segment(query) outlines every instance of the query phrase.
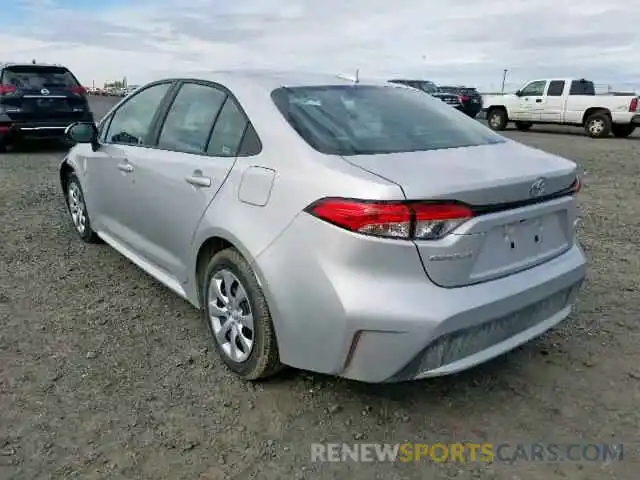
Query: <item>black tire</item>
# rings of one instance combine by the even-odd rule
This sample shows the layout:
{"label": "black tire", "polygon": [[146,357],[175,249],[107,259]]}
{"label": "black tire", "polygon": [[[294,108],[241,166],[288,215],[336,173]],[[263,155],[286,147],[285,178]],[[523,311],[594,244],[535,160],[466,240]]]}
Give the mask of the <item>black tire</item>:
{"label": "black tire", "polygon": [[487,114],[487,122],[490,129],[497,131],[501,131],[505,130],[508,122],[508,118],[506,110],[499,108],[495,108],[490,110]]}
{"label": "black tire", "polygon": [[598,112],[589,116],[586,120],[584,125],[585,131],[590,138],[603,138],[608,136],[611,132],[611,128],[612,124],[610,116],[606,113],[602,112]]}
{"label": "black tire", "polygon": [[[201,286],[201,297],[203,301],[203,307],[204,319],[210,330],[217,353],[229,369],[244,380],[254,381],[270,377],[281,371],[284,367],[280,361],[276,335],[267,302],[253,270],[241,254],[235,248],[227,248],[214,255],[208,262],[203,277],[204,281]],[[240,362],[229,357],[218,340],[210,316],[210,303],[209,286],[214,276],[225,270],[232,273],[245,290],[247,299],[253,315],[253,344],[247,358]]]}
{"label": "black tire", "polygon": [[611,128],[613,135],[618,138],[625,138],[629,136],[634,132],[636,127],[630,124],[613,124]]}
{"label": "black tire", "polygon": [[532,123],[524,122],[515,122],[515,126],[517,130],[522,131],[528,131],[533,125]]}
{"label": "black tire", "polygon": [[9,140],[6,138],[0,138],[0,154],[2,153],[6,153],[8,149]]}
{"label": "black tire", "polygon": [[[74,229],[80,238],[87,243],[100,243],[100,239],[93,229],[92,230],[90,219],[87,210],[83,191],[80,183],[75,173],[72,172],[68,175],[64,184],[65,188],[64,195],[67,208]],[[73,201],[70,197],[74,189],[77,188],[77,193],[80,203],[76,203],[75,206],[81,210],[84,217],[84,228],[81,229],[73,218],[72,207]]]}

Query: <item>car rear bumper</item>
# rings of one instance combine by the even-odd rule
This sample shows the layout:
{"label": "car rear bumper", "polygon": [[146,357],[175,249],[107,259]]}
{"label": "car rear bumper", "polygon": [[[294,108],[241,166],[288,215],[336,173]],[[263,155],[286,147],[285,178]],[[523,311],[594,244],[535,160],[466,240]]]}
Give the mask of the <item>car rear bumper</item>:
{"label": "car rear bumper", "polygon": [[53,137],[59,137],[63,136],[67,127],[71,124],[78,121],[87,122],[94,122],[93,115],[87,115],[76,119],[55,120],[47,121],[25,121],[13,122],[0,120],[0,135],[4,135],[12,137],[44,138]]}
{"label": "car rear bumper", "polygon": [[256,264],[276,327],[281,360],[290,366],[366,382],[392,382],[451,374],[474,366],[513,349],[539,335],[567,317],[585,276],[585,256],[577,244],[560,256],[539,266],[496,280],[459,288],[439,288],[427,279],[413,244],[383,239],[367,239],[345,232],[314,219],[298,217],[279,239],[257,258]]}
{"label": "car rear bumper", "polygon": [[640,126],[640,114],[636,114],[638,115],[634,115],[631,120],[631,124],[635,126]]}

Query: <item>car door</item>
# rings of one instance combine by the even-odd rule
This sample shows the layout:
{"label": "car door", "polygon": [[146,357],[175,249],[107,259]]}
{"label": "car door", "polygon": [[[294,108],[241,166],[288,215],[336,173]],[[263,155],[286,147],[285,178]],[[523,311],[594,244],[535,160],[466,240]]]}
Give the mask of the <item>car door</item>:
{"label": "car door", "polygon": [[157,130],[156,149],[143,152],[145,156],[137,158],[136,171],[136,187],[138,194],[136,203],[129,206],[136,219],[137,228],[143,247],[143,254],[148,261],[176,281],[183,283],[187,280],[192,238],[205,211],[223,184],[234,164],[239,148],[248,125],[248,121],[235,98],[223,87],[211,83],[190,81],[182,83],[162,123]]}
{"label": "car door", "polygon": [[543,103],[543,108],[541,112],[541,122],[560,123],[562,120],[564,109],[565,96],[562,95],[565,87],[565,80],[553,80],[548,83]]}
{"label": "car door", "polygon": [[130,210],[130,204],[135,201],[136,187],[134,164],[139,153],[147,149],[147,139],[152,129],[154,120],[172,84],[170,81],[150,85],[129,98],[101,124],[100,147],[94,152],[88,147],[87,160],[87,176],[90,201],[88,205],[94,226],[98,233],[106,235],[117,242],[135,250],[137,245],[134,222]]}
{"label": "car door", "polygon": [[526,122],[531,121],[533,122],[540,121],[543,104],[544,93],[547,82],[546,80],[540,80],[536,81],[532,81],[521,90],[519,98],[520,102],[516,115],[512,115],[512,119]]}

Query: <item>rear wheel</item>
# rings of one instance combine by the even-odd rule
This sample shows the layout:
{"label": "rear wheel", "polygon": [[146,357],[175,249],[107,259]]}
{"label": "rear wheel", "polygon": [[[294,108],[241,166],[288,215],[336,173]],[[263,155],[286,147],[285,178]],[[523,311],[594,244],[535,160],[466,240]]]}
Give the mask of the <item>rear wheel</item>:
{"label": "rear wheel", "polygon": [[534,124],[527,122],[515,122],[516,129],[520,131],[525,131],[529,130],[532,126]]}
{"label": "rear wheel", "polygon": [[625,138],[629,136],[634,132],[636,127],[630,124],[612,124],[612,132],[615,137],[621,138]]}
{"label": "rear wheel", "polygon": [[236,249],[229,248],[219,252],[212,257],[206,267],[201,297],[204,304],[204,316],[211,332],[216,350],[223,361],[232,372],[246,380],[256,380],[269,377],[279,372],[282,368],[280,361],[275,332],[266,300],[254,272],[248,263]]}
{"label": "rear wheel", "polygon": [[599,112],[593,114],[588,117],[585,123],[585,130],[588,135],[593,138],[602,138],[606,137],[610,134],[611,130],[611,120],[610,116],[603,112]]}
{"label": "rear wheel", "polygon": [[489,111],[487,116],[487,120],[489,127],[493,130],[497,131],[501,131],[505,129],[508,122],[507,112],[503,109],[499,108],[496,108]]}

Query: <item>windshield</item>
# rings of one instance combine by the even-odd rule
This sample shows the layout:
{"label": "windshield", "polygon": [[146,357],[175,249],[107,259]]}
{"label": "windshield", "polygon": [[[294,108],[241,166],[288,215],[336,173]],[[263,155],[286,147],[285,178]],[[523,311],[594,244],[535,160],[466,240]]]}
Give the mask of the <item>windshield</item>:
{"label": "windshield", "polygon": [[457,111],[441,101],[412,89],[389,86],[350,85],[346,86],[324,86],[280,88],[272,92],[273,101],[289,123],[310,146],[325,154],[344,155],[377,154],[435,150],[440,149],[476,146],[505,142],[504,138],[496,134],[478,122]]}
{"label": "windshield", "polygon": [[61,67],[21,66],[16,66],[5,69],[2,78],[2,84],[8,85],[12,85],[20,89],[64,88],[79,86],[77,81],[68,69]]}
{"label": "windshield", "polygon": [[427,81],[421,81],[417,82],[414,83],[416,83],[415,87],[427,93],[437,93],[438,89],[434,82]]}

